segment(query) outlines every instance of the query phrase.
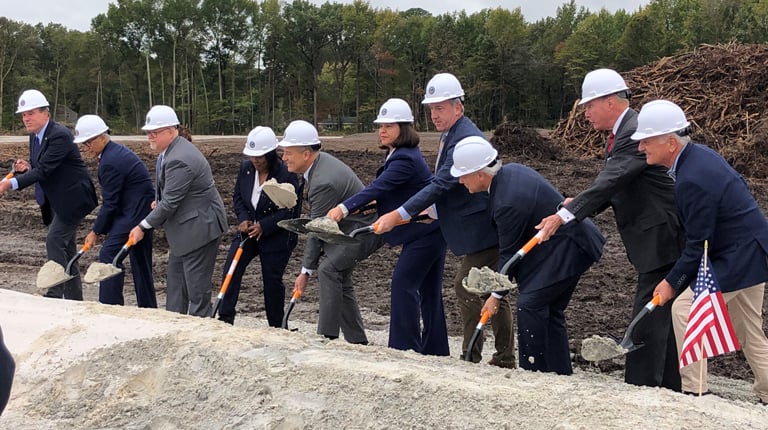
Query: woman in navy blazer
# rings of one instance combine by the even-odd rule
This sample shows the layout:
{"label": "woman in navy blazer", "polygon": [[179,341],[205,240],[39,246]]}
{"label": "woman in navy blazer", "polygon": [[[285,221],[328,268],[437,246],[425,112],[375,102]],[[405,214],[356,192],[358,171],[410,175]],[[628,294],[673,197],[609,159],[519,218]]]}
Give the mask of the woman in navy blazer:
{"label": "woman in navy blazer", "polygon": [[[445,356],[449,355],[446,324],[442,296],[442,277],[446,248],[438,223],[434,221],[430,223],[413,223],[400,226],[383,235],[383,239],[391,246],[403,245],[392,276],[391,285],[390,329],[388,346],[400,350],[412,350],[424,354]],[[433,176],[418,147],[419,137],[412,125],[413,119],[410,107],[403,99],[390,99],[382,105],[375,123],[379,124],[379,135],[383,148],[387,150],[387,157],[383,166],[378,170],[376,179],[364,189],[328,212],[330,218],[339,221],[348,214],[375,200],[379,216],[396,209],[431,181]]]}
{"label": "woman in navy blazer", "polygon": [[219,311],[219,320],[234,324],[235,311],[243,274],[247,266],[256,255],[260,257],[264,291],[265,306],[269,327],[281,327],[285,296],[285,288],[282,278],[292,251],[297,242],[297,236],[277,226],[277,221],[298,217],[301,205],[301,201],[293,208],[280,208],[260,189],[265,181],[273,178],[280,183],[290,183],[298,190],[298,177],[290,172],[276,154],[277,139],[273,131],[268,127],[259,126],[250,132],[243,152],[249,158],[242,162],[235,186],[233,198],[235,211],[239,222],[238,230],[234,236],[224,267],[223,274],[224,278],[240,243],[244,238],[251,237],[243,246],[243,252],[234,271]]}

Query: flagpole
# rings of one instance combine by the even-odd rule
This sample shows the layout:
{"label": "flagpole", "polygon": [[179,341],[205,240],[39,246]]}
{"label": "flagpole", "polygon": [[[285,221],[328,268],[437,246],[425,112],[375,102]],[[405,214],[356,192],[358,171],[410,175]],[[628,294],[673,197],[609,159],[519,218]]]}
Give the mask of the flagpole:
{"label": "flagpole", "polygon": [[[704,363],[705,359],[702,357],[699,361],[699,386],[698,393],[701,397],[703,393],[704,369]],[[705,275],[707,273],[708,255],[708,240],[704,240],[703,266]],[[702,343],[703,337],[699,339],[699,349],[701,354],[703,355],[703,347]]]}

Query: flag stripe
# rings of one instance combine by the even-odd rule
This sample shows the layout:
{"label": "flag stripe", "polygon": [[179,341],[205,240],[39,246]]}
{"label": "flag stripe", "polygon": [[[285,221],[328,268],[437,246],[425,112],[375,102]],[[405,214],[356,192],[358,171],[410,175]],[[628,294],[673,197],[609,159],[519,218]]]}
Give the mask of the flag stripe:
{"label": "flag stripe", "polygon": [[680,357],[680,368],[684,367],[702,359],[738,350],[740,346],[728,313],[726,305],[711,267],[705,267],[703,257],[693,288],[694,296],[692,302]]}

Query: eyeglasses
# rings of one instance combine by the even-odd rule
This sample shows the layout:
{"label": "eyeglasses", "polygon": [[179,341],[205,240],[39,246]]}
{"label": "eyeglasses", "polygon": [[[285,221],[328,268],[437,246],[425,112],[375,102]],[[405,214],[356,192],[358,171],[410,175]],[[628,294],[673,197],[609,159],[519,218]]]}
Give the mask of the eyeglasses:
{"label": "eyeglasses", "polygon": [[91,148],[90,147],[94,141],[100,137],[101,136],[96,136],[83,142],[82,145],[87,148]]}
{"label": "eyeglasses", "polygon": [[159,134],[167,130],[170,130],[169,126],[164,128],[158,129],[157,130],[147,131],[146,134],[148,137],[153,138],[157,137]]}

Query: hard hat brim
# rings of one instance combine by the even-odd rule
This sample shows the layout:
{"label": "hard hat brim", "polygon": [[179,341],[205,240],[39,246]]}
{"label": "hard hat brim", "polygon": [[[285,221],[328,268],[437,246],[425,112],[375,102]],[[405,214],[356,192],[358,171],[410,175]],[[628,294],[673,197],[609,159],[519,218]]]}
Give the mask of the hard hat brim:
{"label": "hard hat brim", "polygon": [[48,104],[44,104],[44,105],[35,106],[27,107],[23,108],[25,109],[17,109],[17,111],[15,113],[17,114],[29,111],[36,109],[50,107],[50,105]]}
{"label": "hard hat brim", "polygon": [[259,150],[243,149],[243,154],[247,156],[258,157],[264,156],[266,154],[275,150],[277,149],[275,148],[277,147],[266,150],[262,150],[264,149]]}

